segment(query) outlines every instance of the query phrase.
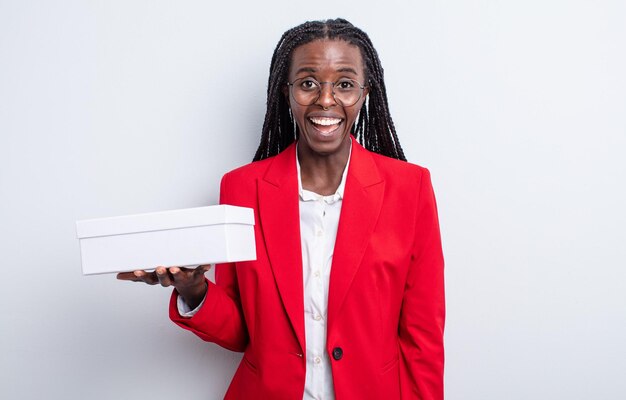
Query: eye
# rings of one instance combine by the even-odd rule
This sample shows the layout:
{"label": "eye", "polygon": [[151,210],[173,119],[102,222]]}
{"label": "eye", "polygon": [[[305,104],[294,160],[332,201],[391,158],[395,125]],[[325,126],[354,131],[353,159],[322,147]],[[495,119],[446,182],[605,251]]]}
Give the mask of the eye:
{"label": "eye", "polygon": [[338,81],[335,85],[336,89],[343,91],[348,91],[353,90],[358,87],[357,86],[355,81],[348,79]]}
{"label": "eye", "polygon": [[305,78],[301,79],[298,85],[299,89],[306,91],[312,91],[317,90],[318,85],[319,86],[318,82],[313,79],[308,78]]}

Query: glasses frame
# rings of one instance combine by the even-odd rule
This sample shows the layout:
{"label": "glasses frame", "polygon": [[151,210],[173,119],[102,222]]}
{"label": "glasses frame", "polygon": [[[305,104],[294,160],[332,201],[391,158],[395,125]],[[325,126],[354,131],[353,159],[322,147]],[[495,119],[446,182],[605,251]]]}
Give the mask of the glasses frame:
{"label": "glasses frame", "polygon": [[[331,84],[331,91],[334,101],[338,104],[344,107],[351,107],[358,103],[362,97],[365,89],[368,85],[363,85],[355,79],[347,78],[338,81],[332,82],[324,81],[326,82],[318,82],[316,79],[309,77],[295,79],[293,82],[287,82],[287,85],[289,88],[290,95],[296,103],[302,106],[309,106],[315,104],[319,99],[321,95],[322,91],[322,85],[327,84]],[[307,79],[318,83],[319,87],[317,95],[314,100],[307,104],[303,104],[297,101],[293,93],[293,88],[295,83],[299,81],[307,80]],[[338,83],[344,82],[347,80],[354,82],[360,89],[359,95],[354,104],[346,105],[341,101],[335,97],[335,85]]]}

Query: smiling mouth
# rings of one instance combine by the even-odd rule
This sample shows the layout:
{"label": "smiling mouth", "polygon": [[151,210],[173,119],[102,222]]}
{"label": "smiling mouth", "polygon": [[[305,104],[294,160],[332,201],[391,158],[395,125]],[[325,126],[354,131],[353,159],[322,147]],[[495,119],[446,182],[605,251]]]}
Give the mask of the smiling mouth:
{"label": "smiling mouth", "polygon": [[340,118],[326,117],[308,117],[309,120],[317,131],[321,133],[322,135],[327,136],[331,135],[333,132],[337,130],[343,121],[344,120]]}

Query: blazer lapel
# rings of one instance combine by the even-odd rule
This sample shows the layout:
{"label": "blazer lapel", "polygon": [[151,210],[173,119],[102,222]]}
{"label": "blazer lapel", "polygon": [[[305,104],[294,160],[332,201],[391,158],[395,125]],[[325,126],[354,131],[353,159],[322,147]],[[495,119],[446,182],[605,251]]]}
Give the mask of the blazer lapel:
{"label": "blazer lapel", "polygon": [[303,283],[302,266],[302,258],[300,234],[297,172],[295,160],[295,145],[291,145],[274,158],[263,179],[259,181],[259,211],[261,225],[273,274],[285,309],[287,313],[296,336],[303,350],[305,349]]}
{"label": "blazer lapel", "polygon": [[384,194],[384,182],[381,178],[371,154],[353,139],[352,153],[347,176],[331,270],[328,305],[328,330],[332,328],[333,323],[338,316],[342,305],[360,264],[379,216]]}

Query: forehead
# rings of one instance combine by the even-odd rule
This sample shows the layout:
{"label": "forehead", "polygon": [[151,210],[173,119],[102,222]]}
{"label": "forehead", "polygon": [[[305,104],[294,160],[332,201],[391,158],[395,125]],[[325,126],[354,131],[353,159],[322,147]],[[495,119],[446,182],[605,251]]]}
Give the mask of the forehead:
{"label": "forehead", "polygon": [[314,72],[330,70],[330,71],[353,70],[358,75],[364,75],[363,61],[360,49],[344,40],[334,39],[320,39],[304,44],[296,48],[293,52],[291,58],[290,75],[294,75],[300,72]]}

